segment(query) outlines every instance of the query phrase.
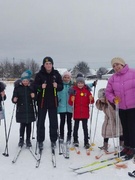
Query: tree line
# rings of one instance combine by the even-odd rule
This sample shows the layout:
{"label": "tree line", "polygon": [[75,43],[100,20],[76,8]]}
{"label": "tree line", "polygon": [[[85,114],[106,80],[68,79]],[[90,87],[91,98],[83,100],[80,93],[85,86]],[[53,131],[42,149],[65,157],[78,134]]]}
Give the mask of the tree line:
{"label": "tree line", "polygon": [[34,77],[36,73],[39,69],[39,65],[32,59],[33,60],[26,60],[25,62],[20,60],[21,61],[15,62],[14,61],[12,62],[8,60],[5,60],[1,62],[0,63],[0,78],[3,79],[13,79],[20,78],[22,73],[26,70],[29,69],[32,71],[33,77]]}

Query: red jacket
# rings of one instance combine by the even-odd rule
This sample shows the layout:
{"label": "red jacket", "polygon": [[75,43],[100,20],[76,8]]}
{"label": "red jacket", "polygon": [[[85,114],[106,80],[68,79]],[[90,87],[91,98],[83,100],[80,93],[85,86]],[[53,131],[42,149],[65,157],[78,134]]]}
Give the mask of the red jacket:
{"label": "red jacket", "polygon": [[[74,106],[73,109],[73,117],[75,120],[78,119],[88,119],[89,117],[89,104],[93,104],[94,102],[94,97],[91,101],[90,98],[90,96],[92,96],[91,92],[88,90],[86,86],[85,86],[81,89],[76,86],[73,87],[74,94],[70,94],[69,99],[68,101],[69,105]],[[75,98],[73,103],[72,99],[73,95]]]}

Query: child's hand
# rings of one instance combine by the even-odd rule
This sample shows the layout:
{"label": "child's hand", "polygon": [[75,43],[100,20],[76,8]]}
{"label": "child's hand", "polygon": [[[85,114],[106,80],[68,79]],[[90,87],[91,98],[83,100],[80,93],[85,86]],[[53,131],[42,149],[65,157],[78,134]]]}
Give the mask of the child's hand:
{"label": "child's hand", "polygon": [[18,99],[17,97],[14,97],[13,100],[14,103],[16,103]]}
{"label": "child's hand", "polygon": [[94,98],[91,94],[89,97],[91,103],[94,99]]}
{"label": "child's hand", "polygon": [[75,96],[71,96],[71,101],[74,102],[75,98]]}
{"label": "child's hand", "polygon": [[119,104],[120,100],[120,99],[117,95],[114,99],[114,103],[117,104]]}
{"label": "child's hand", "polygon": [[31,98],[34,98],[35,96],[35,94],[33,93],[31,93]]}
{"label": "child's hand", "polygon": [[3,91],[0,93],[3,98],[5,95],[5,91]]}

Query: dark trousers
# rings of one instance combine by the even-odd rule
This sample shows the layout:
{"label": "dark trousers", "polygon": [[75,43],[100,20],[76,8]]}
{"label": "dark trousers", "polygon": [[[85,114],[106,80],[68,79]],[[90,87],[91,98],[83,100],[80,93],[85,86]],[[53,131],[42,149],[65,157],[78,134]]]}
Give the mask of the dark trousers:
{"label": "dark trousers", "polygon": [[125,110],[121,110],[120,108],[119,113],[119,114],[123,130],[124,144],[126,146],[128,146],[132,148],[135,148],[135,108],[131,109]]}
{"label": "dark trousers", "polygon": [[24,139],[24,135],[25,129],[26,127],[26,138],[27,140],[30,139],[31,133],[31,123],[20,123],[20,138]]}
{"label": "dark trousers", "polygon": [[71,138],[72,128],[72,113],[66,112],[64,113],[60,113],[60,138],[64,139],[64,131],[65,121],[67,121],[67,131],[68,129],[67,133],[67,137]]}
{"label": "dark trousers", "polygon": [[37,129],[37,141],[39,142],[43,142],[45,139],[45,120],[47,112],[48,112],[49,120],[49,130],[50,138],[51,142],[55,142],[57,140],[58,132],[58,123],[57,112],[57,108],[48,109],[42,108],[38,108],[38,114]]}
{"label": "dark trousers", "polygon": [[73,133],[74,141],[77,141],[78,139],[78,133],[79,125],[80,121],[82,121],[82,124],[84,136],[84,144],[87,144],[88,142],[88,128],[87,124],[88,120],[87,119],[83,119],[83,120],[75,120],[74,123],[74,129]]}

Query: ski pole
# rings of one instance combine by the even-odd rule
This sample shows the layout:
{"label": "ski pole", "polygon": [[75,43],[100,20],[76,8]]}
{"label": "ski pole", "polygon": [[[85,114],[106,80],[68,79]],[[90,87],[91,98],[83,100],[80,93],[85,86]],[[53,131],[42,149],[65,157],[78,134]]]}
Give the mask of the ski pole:
{"label": "ski pole", "polygon": [[[37,119],[37,112],[35,102],[33,98],[32,101],[34,111],[35,121]],[[34,132],[35,122],[33,122],[32,133],[32,139],[35,139],[34,134]]]}
{"label": "ski pole", "polygon": [[97,128],[97,124],[99,112],[99,110],[98,108],[97,114],[95,127],[93,139],[93,143],[90,145],[95,146],[94,141],[95,141],[95,137]]}
{"label": "ski pole", "polygon": [[117,128],[116,129],[117,133],[116,133],[118,137],[117,140],[118,153],[118,157],[120,157],[120,145],[119,138],[120,134],[119,136],[120,132],[119,134],[119,99],[118,97],[115,101],[116,111],[115,110],[116,114],[116,126]]}
{"label": "ski pole", "polygon": [[[15,105],[14,103],[13,110],[12,114],[9,128],[7,138],[7,143],[9,141],[9,137],[11,129],[13,119],[15,110],[16,103]],[[8,152],[6,155],[7,148],[7,144],[6,142],[5,150],[3,154],[4,156],[8,156]]]}
{"label": "ski pole", "polygon": [[[91,139],[91,134],[92,124],[93,112],[94,105],[92,104],[91,114],[90,121],[90,128],[89,139]],[[95,97],[96,86],[94,86],[93,98],[94,97]]]}
{"label": "ski pole", "polygon": [[5,114],[5,110],[4,101],[4,97],[2,96],[3,107],[2,105],[3,109],[4,120],[5,134],[6,146],[5,145],[7,153],[3,154],[6,156],[9,156],[8,149],[8,143],[7,130],[6,121]]}

